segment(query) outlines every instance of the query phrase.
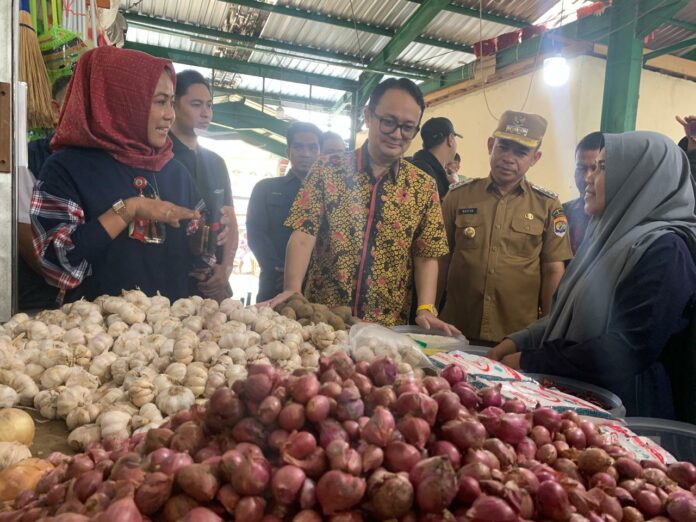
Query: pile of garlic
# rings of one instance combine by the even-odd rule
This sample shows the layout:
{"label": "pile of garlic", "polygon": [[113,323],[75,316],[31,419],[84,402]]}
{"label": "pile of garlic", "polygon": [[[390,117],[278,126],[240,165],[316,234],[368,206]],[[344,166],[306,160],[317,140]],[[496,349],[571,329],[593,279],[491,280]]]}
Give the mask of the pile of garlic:
{"label": "pile of garlic", "polygon": [[323,323],[304,326],[267,308],[244,307],[240,301],[228,299],[220,303],[198,297],[177,300],[173,303],[161,296],[148,297],[137,289],[118,296],[101,296],[93,302],[81,301],[65,305],[59,310],[44,311],[31,318],[25,314],[17,314],[0,328],[0,406],[34,406],[46,419],[64,419],[71,432],[69,441],[77,450],[101,438],[120,438],[158,426],[167,416],[208,398],[219,387],[247,377],[246,364],[266,363],[290,371],[300,368],[317,368],[320,356],[330,354],[348,341],[348,334]]}

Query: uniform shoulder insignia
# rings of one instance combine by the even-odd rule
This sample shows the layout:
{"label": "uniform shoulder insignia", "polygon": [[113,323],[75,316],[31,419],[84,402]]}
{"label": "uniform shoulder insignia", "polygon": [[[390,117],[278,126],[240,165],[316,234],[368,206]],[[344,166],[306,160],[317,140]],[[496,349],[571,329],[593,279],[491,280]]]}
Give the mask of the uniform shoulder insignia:
{"label": "uniform shoulder insignia", "polygon": [[454,190],[471,183],[476,180],[474,179],[476,178],[468,178],[455,183],[454,183],[449,186],[449,190]]}
{"label": "uniform shoulder insignia", "polygon": [[550,190],[540,186],[532,183],[533,184],[530,184],[533,189],[542,194],[550,198],[554,199],[558,198],[558,194]]}

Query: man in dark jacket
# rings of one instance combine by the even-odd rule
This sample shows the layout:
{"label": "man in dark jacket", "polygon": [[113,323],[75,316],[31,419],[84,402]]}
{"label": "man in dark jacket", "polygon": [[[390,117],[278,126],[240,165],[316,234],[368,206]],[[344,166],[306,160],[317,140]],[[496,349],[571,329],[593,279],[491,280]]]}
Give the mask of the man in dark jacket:
{"label": "man in dark jacket", "polygon": [[462,137],[456,133],[450,120],[444,117],[434,117],[424,123],[420,131],[423,144],[423,149],[419,151],[410,159],[411,163],[427,173],[436,180],[440,201],[444,198],[448,191],[450,183],[447,176],[446,165],[453,161],[457,150],[456,137]]}
{"label": "man in dark jacket", "polygon": [[261,269],[257,302],[261,302],[272,298],[283,290],[283,286],[286,246],[292,230],[284,226],[292,204],[307,173],[319,157],[322,134],[319,128],[310,123],[296,122],[289,127],[286,137],[291,168],[285,176],[261,180],[253,188],[248,205],[246,222],[249,247],[258,261]]}

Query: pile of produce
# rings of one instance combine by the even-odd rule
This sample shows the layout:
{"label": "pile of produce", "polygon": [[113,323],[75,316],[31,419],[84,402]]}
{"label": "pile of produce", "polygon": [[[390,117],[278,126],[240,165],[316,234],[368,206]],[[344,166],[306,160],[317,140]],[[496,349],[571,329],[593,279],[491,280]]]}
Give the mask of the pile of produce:
{"label": "pile of produce", "polygon": [[289,374],[268,365],[248,365],[248,376],[214,392],[207,403],[176,413],[163,426],[124,440],[92,444],[85,453],[70,457],[51,455],[55,468],[42,477],[34,490],[20,493],[10,511],[0,514],[0,522],[38,519],[54,515],[53,521],[137,521],[141,520],[211,522],[232,518],[243,522],[400,520],[411,521],[514,522],[528,520],[581,522],[694,521],[696,516],[696,467],[686,462],[667,466],[651,461],[638,462],[623,448],[607,443],[596,426],[571,412],[561,414],[545,407],[528,412],[518,400],[505,400],[494,387],[477,391],[467,383],[463,368],[449,365],[437,376],[418,378],[397,374],[395,363],[386,358],[355,364],[343,351],[321,359],[319,371],[297,370]]}
{"label": "pile of produce", "polygon": [[283,302],[276,305],[275,311],[280,314],[291,319],[296,320],[302,325],[325,323],[330,325],[336,330],[345,330],[350,328],[353,324],[357,324],[360,320],[352,315],[352,309],[348,306],[343,306],[329,307],[323,304],[312,303],[301,294],[295,294]]}
{"label": "pile of produce", "polygon": [[207,399],[221,386],[229,386],[246,377],[248,364],[270,364],[289,372],[301,368],[318,368],[320,356],[330,354],[348,341],[348,333],[321,322],[304,326],[267,308],[244,308],[241,302],[229,299],[221,303],[197,297],[178,300],[172,304],[163,296],[147,297],[142,291],[125,291],[121,297],[103,296],[93,302],[79,301],[56,310],[42,311],[33,318],[19,313],[0,328],[0,406],[9,407],[17,405],[36,408],[45,419],[64,419],[71,432],[70,442],[77,449],[102,438],[123,438],[159,425],[167,416]]}

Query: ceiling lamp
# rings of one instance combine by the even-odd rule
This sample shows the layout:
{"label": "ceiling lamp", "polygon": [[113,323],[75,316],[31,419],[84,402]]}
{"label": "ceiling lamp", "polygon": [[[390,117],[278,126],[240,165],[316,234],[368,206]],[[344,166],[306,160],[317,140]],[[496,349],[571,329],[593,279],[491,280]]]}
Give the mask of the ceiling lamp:
{"label": "ceiling lamp", "polygon": [[561,86],[566,84],[570,75],[570,68],[565,57],[561,55],[556,55],[544,59],[543,75],[545,83],[550,86],[555,87]]}

